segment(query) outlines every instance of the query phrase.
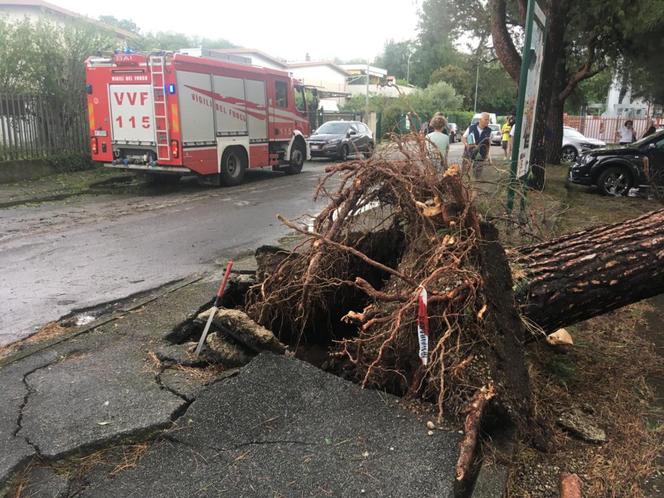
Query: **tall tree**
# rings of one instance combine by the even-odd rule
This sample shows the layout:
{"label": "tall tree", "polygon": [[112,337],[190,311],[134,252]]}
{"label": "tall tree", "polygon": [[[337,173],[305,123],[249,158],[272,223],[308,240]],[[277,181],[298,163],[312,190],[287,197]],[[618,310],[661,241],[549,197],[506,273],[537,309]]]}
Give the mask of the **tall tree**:
{"label": "tall tree", "polygon": [[436,69],[448,65],[458,65],[463,61],[463,57],[454,46],[452,6],[448,0],[424,0],[421,7],[417,43],[416,49],[411,62],[411,78],[418,86],[425,87],[429,82],[432,74]]}
{"label": "tall tree", "polygon": [[[536,125],[535,141],[536,145],[536,161],[541,167],[535,169],[536,184],[543,185],[544,173],[543,166],[545,162],[559,162],[560,146],[562,138],[562,120],[564,103],[581,82],[601,72],[621,58],[643,27],[659,22],[664,5],[662,0],[586,0],[582,2],[570,0],[539,0],[540,5],[547,15],[547,42],[539,106],[539,119]],[[519,81],[527,0],[436,0],[441,6],[439,15],[446,16],[455,36],[470,36],[485,42],[493,50],[503,66],[515,83]],[[490,33],[490,40],[487,36],[488,29]]]}
{"label": "tall tree", "polygon": [[135,22],[129,19],[119,19],[113,16],[109,15],[102,15],[98,17],[100,22],[128,31],[138,34],[140,33],[140,29]]}
{"label": "tall tree", "polygon": [[410,65],[412,62],[412,53],[416,47],[414,41],[405,41],[397,42],[393,40],[389,40],[384,46],[383,53],[375,59],[374,64],[387,70],[388,74],[402,80],[409,79],[410,73]]}

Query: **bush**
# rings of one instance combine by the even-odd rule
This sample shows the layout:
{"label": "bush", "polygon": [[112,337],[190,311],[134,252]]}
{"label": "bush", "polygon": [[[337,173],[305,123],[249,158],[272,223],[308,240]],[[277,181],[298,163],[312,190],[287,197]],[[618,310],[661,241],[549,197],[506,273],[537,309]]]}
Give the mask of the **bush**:
{"label": "bush", "polygon": [[74,153],[62,153],[49,156],[45,161],[49,167],[53,168],[54,172],[61,173],[78,171],[95,168],[95,164],[91,159],[90,154],[80,153],[72,152]]}
{"label": "bush", "polygon": [[[438,82],[430,85],[425,89],[419,89],[407,95],[403,95],[397,98],[391,98],[375,95],[370,97],[369,107],[370,111],[382,113],[382,127],[383,133],[398,132],[402,133],[407,131],[405,125],[407,112],[413,113],[413,124],[417,131],[421,122],[429,119],[437,112],[442,112],[451,121],[459,123],[458,115],[463,115],[462,123],[470,123],[473,113],[457,112],[453,110],[462,108],[463,100],[456,92],[452,86],[444,82]],[[341,108],[345,111],[361,112],[365,110],[365,95],[355,95]]]}

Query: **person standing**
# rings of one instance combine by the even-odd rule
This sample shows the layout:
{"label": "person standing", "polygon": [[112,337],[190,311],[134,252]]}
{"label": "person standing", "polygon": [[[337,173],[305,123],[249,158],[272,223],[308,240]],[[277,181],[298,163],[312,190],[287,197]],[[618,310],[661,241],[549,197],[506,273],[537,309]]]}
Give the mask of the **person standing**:
{"label": "person standing", "polygon": [[635,135],[633,127],[633,120],[627,120],[621,128],[617,131],[616,136],[620,145],[626,145],[630,144],[635,141]]}
{"label": "person standing", "polygon": [[656,132],[656,128],[654,120],[651,119],[649,122],[649,125],[647,129],[643,135],[642,138],[644,138],[653,134]]}
{"label": "person standing", "polygon": [[447,124],[446,119],[441,115],[437,115],[431,120],[430,124],[433,128],[433,132],[426,134],[426,140],[435,146],[434,154],[432,154],[435,158],[434,162],[438,162],[440,166],[437,169],[439,173],[445,170],[447,166],[447,157],[449,149],[449,136],[442,132]]}
{"label": "person standing", "polygon": [[503,125],[501,131],[502,135],[501,140],[501,144],[504,154],[504,158],[508,160],[508,148],[510,137],[510,132],[514,124],[514,118],[511,116],[509,116],[506,121]]}
{"label": "person standing", "polygon": [[483,165],[488,156],[491,142],[491,130],[489,126],[490,117],[488,112],[482,112],[479,121],[475,124],[471,124],[461,137],[461,140],[464,145],[464,155],[470,162],[475,177],[481,176]]}

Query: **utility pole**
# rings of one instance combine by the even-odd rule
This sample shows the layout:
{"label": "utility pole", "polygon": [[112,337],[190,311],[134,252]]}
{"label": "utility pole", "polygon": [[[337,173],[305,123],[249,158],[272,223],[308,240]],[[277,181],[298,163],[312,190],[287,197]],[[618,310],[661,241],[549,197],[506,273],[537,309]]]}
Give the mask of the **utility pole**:
{"label": "utility pole", "polygon": [[410,61],[413,54],[409,48],[409,53],[407,59],[407,79],[406,77],[407,84],[410,84],[410,78],[409,80],[410,72]]}
{"label": "utility pole", "polygon": [[479,70],[480,60],[478,57],[477,63],[475,88],[474,109],[474,113],[477,113],[477,104],[478,90],[479,74]]}
{"label": "utility pole", "polygon": [[365,108],[365,119],[368,119],[369,113],[369,79],[370,75],[369,74],[370,66],[368,61],[367,60],[366,71],[366,87]]}

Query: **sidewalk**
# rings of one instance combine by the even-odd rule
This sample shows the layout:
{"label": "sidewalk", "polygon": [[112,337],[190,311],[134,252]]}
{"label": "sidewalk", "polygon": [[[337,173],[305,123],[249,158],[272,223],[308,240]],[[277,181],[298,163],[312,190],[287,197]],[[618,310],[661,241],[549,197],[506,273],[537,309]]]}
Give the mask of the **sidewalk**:
{"label": "sidewalk", "polygon": [[[457,431],[436,430],[429,434],[425,421],[400,407],[398,398],[361,388],[298,360],[262,353],[240,370],[225,370],[216,365],[194,368],[158,362],[155,354],[185,354],[186,344],[173,344],[166,339],[184,332],[183,324],[209,303],[217,282],[218,275],[181,282],[125,304],[110,315],[41,344],[36,344],[0,361],[0,466],[0,493],[21,488],[28,497],[47,490],[49,496],[129,496],[289,496],[296,495],[357,496],[451,496],[454,485],[454,469],[460,436]],[[236,269],[251,269],[255,262],[251,258],[236,263]]]}
{"label": "sidewalk", "polygon": [[0,209],[19,205],[59,200],[78,195],[97,193],[110,183],[126,181],[131,181],[135,175],[131,175],[121,171],[111,170],[99,167],[89,170],[64,173],[46,176],[41,178],[10,183],[0,183]]}

